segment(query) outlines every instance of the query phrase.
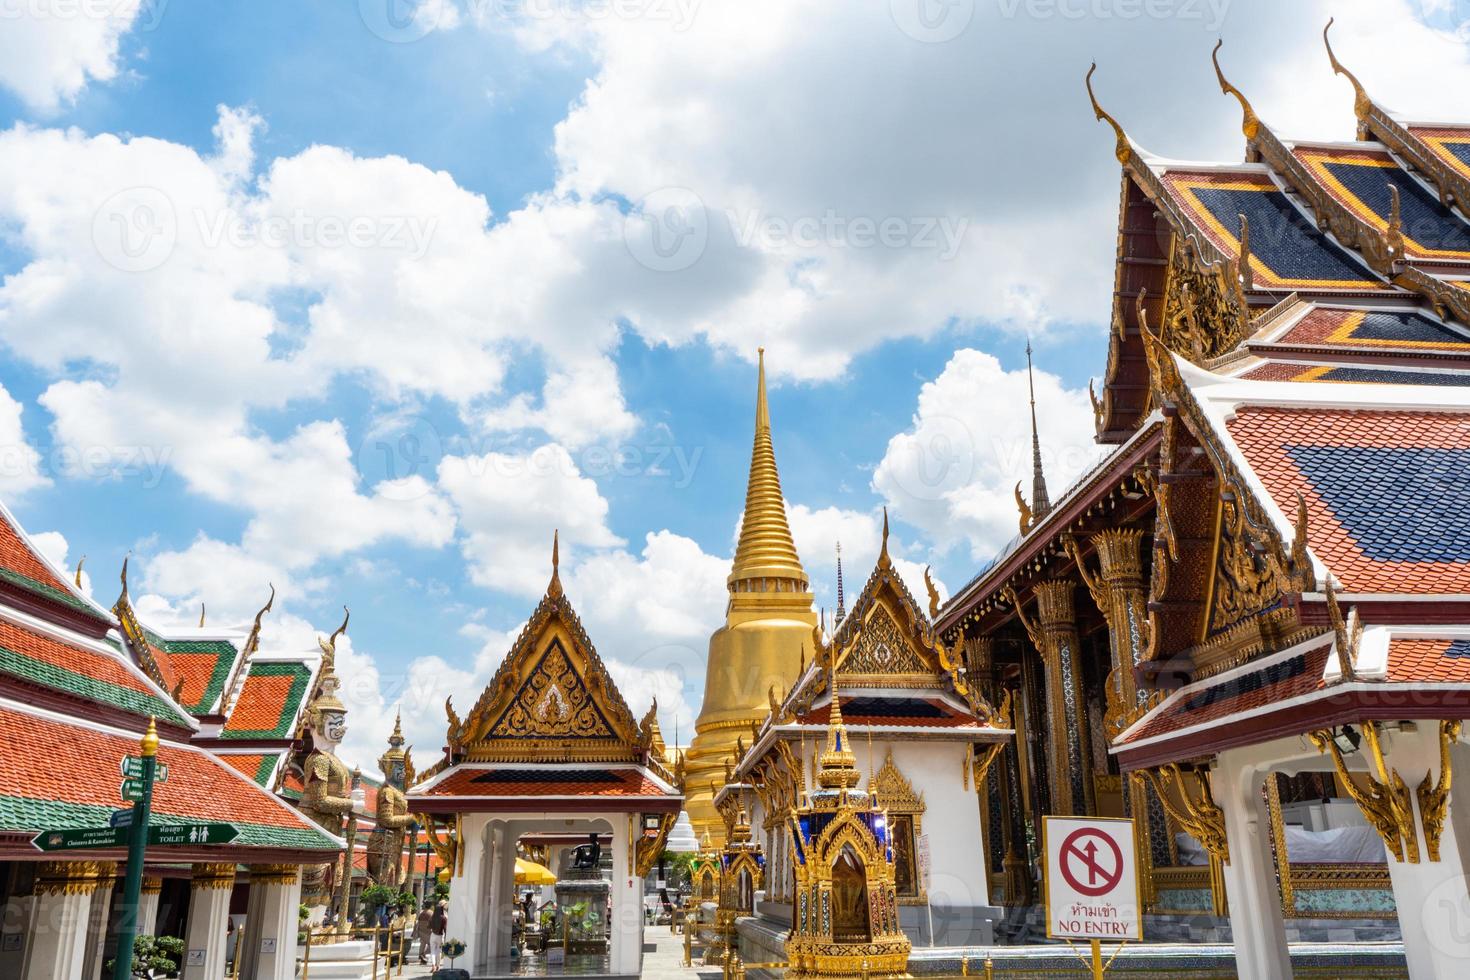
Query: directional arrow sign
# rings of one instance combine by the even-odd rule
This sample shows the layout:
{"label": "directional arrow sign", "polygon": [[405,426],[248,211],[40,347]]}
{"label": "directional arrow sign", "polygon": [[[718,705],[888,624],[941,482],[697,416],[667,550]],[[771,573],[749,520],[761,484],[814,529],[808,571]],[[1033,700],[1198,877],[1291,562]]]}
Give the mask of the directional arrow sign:
{"label": "directional arrow sign", "polygon": [[227,844],[233,842],[239,835],[239,828],[232,823],[212,822],[206,823],[159,826],[150,827],[148,833],[148,845],[153,846],[210,845]]}
{"label": "directional arrow sign", "polygon": [[124,778],[119,785],[119,795],[122,800],[130,802],[137,802],[143,799],[143,781],[140,779]]}
{"label": "directional arrow sign", "polygon": [[[143,758],[135,756],[124,756],[120,763],[120,774],[127,779],[136,780],[141,780],[143,773]],[[167,781],[168,775],[168,766],[157,762],[155,770],[155,783],[162,783]]]}
{"label": "directional arrow sign", "polygon": [[128,832],[126,828],[100,827],[44,831],[36,835],[32,841],[33,846],[42,851],[52,851],[74,849],[104,849],[125,846]]}
{"label": "directional arrow sign", "polygon": [[113,828],[126,828],[131,826],[133,819],[133,808],[124,808],[115,811],[110,815],[109,822],[109,826]]}

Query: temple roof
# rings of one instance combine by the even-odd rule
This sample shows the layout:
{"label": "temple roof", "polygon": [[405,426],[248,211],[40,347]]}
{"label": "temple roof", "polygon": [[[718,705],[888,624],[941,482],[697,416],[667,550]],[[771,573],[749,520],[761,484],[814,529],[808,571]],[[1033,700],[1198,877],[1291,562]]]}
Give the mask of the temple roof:
{"label": "temple roof", "polygon": [[0,583],[16,588],[44,603],[65,611],[87,617],[104,629],[113,626],[113,616],[83,592],[81,588],[42,554],[6,506],[0,501]]}
{"label": "temple roof", "polygon": [[236,701],[226,706],[227,719],[217,737],[226,740],[291,740],[295,735],[306,699],[316,673],[317,659],[311,656],[277,656],[258,656],[250,662]]}
{"label": "temple roof", "polygon": [[[0,834],[29,835],[44,830],[105,826],[112,811],[129,805],[118,795],[122,757],[139,753],[137,734],[4,699],[0,701]],[[158,761],[168,767],[168,780],[155,784],[152,821],[156,825],[203,821],[227,821],[239,827],[242,833],[233,845],[196,848],[210,861],[238,852],[237,860],[270,858],[266,851],[299,852],[338,851],[340,843],[210,752],[166,739],[159,744]],[[174,849],[158,848],[149,853],[160,860]]]}
{"label": "temple roof", "polygon": [[1199,757],[1233,746],[1375,720],[1457,717],[1470,705],[1470,627],[1383,626],[1366,628],[1357,642],[1354,677],[1343,677],[1336,638],[1330,633],[1174,691],[1117,737],[1113,750],[1126,770],[1189,756],[1188,746]]}

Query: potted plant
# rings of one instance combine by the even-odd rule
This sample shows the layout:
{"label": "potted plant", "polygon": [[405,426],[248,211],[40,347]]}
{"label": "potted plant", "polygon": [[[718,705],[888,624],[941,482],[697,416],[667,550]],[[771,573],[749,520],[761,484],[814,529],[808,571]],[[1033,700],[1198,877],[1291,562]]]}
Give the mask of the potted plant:
{"label": "potted plant", "polygon": [[443,943],[441,948],[443,955],[449,958],[450,964],[450,969],[436,971],[433,975],[433,980],[468,980],[468,971],[455,968],[454,963],[458,957],[464,955],[467,948],[465,942],[457,938],[448,938]]}
{"label": "potted plant", "polygon": [[363,889],[359,897],[360,907],[372,910],[372,922],[376,923],[377,919],[381,912],[391,904],[396,903],[399,895],[395,890],[387,886],[378,884],[372,884]]}
{"label": "potted plant", "polygon": [[[176,937],[158,937],[147,935],[140,935],[135,938],[131,976],[144,978],[159,977],[177,977],[185,946],[184,940]],[[116,960],[108,960],[104,966],[110,976],[115,968]]]}

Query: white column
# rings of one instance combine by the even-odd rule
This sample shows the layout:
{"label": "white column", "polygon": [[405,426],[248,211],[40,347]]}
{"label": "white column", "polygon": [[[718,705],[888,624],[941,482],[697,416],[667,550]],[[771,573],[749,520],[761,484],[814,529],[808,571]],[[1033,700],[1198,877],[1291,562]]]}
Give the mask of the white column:
{"label": "white column", "polygon": [[91,901],[98,884],[99,867],[97,862],[47,862],[38,872],[34,888],[34,899],[24,971],[25,980],[75,980],[82,975],[88,937],[88,924]]}
{"label": "white column", "polygon": [[616,974],[635,975],[641,973],[643,926],[642,897],[642,880],[636,876],[636,869],[630,859],[630,841],[636,838],[630,833],[629,814],[614,814],[609,818],[613,826],[612,840],[613,856],[610,900],[612,905],[612,945],[610,957],[610,972]]}
{"label": "white column", "polygon": [[292,980],[296,971],[296,939],[298,930],[301,881],[299,867],[292,865],[251,865],[246,921],[237,954],[241,959],[240,976],[264,980]]}
{"label": "white column", "polygon": [[12,894],[3,908],[3,924],[0,928],[0,977],[18,977],[24,974],[25,954],[35,896],[28,894],[18,895]]}
{"label": "white column", "polygon": [[113,891],[116,880],[117,866],[115,862],[101,862],[98,883],[90,902],[87,929],[87,942],[81,976],[85,980],[98,980],[102,975],[104,947],[109,930]]}
{"label": "white column", "polygon": [[1211,774],[1211,788],[1216,803],[1223,810],[1230,860],[1223,868],[1238,974],[1250,980],[1290,980],[1292,974],[1279,893],[1275,880],[1269,830],[1261,799],[1262,775],[1255,765],[1239,753],[1227,751],[1218,755],[1218,766]]}
{"label": "white column", "polygon": [[[1465,928],[1470,919],[1470,892],[1467,888],[1465,859],[1469,850],[1464,815],[1456,820],[1456,804],[1467,811],[1462,785],[1452,790],[1448,814],[1439,843],[1439,860],[1431,862],[1423,832],[1423,815],[1415,801],[1419,862],[1396,861],[1390,852],[1388,863],[1409,974],[1413,980],[1458,980],[1470,973],[1470,932]],[[1432,721],[1420,721],[1414,732],[1394,731],[1383,739],[1387,765],[1401,775],[1415,798],[1414,790],[1428,774],[1431,786],[1436,784],[1440,773],[1439,725]],[[1470,754],[1463,745],[1453,749],[1451,767],[1457,777],[1469,774]]]}
{"label": "white column", "polygon": [[156,935],[157,922],[162,884],[162,878],[149,876],[143,879],[137,919],[137,930],[139,935]]}
{"label": "white column", "polygon": [[467,954],[459,965],[468,966],[472,973],[488,967],[488,940],[482,927],[483,883],[485,872],[486,828],[488,817],[482,814],[465,814],[462,820],[462,856],[452,872],[446,938],[459,938],[467,944]]}
{"label": "white column", "polygon": [[235,878],[235,865],[231,863],[210,863],[193,865],[182,980],[220,980],[226,968],[226,947],[228,911]]}
{"label": "white column", "polygon": [[504,823],[499,823],[491,834],[492,854],[492,870],[487,883],[490,891],[489,910],[489,926],[494,938],[493,945],[495,957],[509,957],[512,938],[512,907],[515,891],[515,850],[519,832]]}

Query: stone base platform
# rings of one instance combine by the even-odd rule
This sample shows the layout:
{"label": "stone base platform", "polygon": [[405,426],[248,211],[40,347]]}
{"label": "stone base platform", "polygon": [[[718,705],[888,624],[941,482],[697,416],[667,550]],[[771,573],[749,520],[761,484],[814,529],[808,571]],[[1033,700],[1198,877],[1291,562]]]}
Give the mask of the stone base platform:
{"label": "stone base platform", "polygon": [[[350,941],[310,947],[309,976],[314,980],[372,980],[374,973],[374,942],[365,941]],[[304,951],[298,946],[298,965],[304,957]],[[380,954],[377,972],[382,973],[382,958]]]}

